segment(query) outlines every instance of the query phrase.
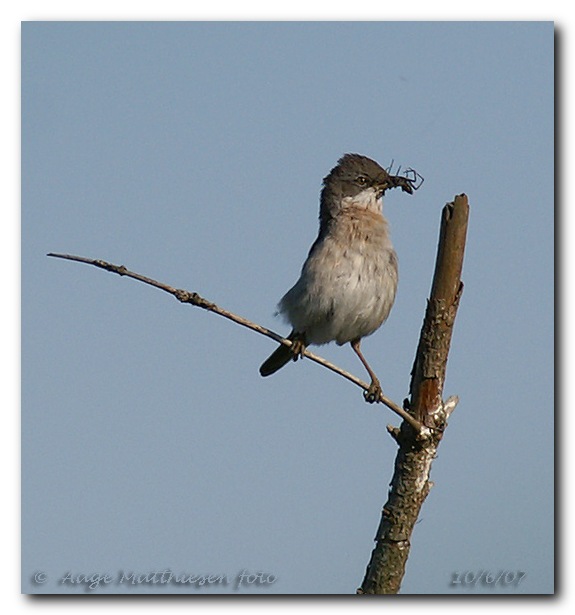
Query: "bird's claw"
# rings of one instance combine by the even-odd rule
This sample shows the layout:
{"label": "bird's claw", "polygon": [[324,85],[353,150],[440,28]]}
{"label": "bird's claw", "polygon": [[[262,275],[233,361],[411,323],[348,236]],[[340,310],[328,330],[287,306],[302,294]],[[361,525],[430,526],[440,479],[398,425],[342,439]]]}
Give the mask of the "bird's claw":
{"label": "bird's claw", "polygon": [[297,338],[292,341],[291,350],[293,357],[292,361],[296,361],[304,356],[303,355],[306,348],[306,343],[302,340]]}
{"label": "bird's claw", "polygon": [[372,380],[370,385],[368,389],[364,393],[364,397],[365,401],[369,403],[373,403],[378,402],[382,394],[382,389],[380,384],[378,380]]}

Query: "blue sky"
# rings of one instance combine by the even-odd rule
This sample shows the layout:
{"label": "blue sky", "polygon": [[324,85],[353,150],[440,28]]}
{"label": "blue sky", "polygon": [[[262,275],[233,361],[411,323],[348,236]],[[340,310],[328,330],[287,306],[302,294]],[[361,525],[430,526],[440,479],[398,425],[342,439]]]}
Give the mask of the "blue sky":
{"label": "blue sky", "polygon": [[[399,402],[407,395],[409,376],[431,281],[442,205],[463,191],[469,195],[471,213],[464,273],[465,288],[454,333],[445,392],[461,396],[432,470],[433,487],[415,531],[402,593],[550,593],[553,588],[553,26],[551,22],[231,23],[60,23],[24,23],[22,33],[22,282],[23,592],[39,591],[29,578],[38,570],[49,577],[41,592],[82,593],[84,588],[57,583],[66,572],[145,573],[161,569],[199,574],[224,573],[233,578],[244,568],[278,577],[263,593],[352,593],[361,584],[397,450],[384,428],[396,418],[383,408],[364,405],[358,389],[305,360],[263,380],[257,368],[275,344],[212,315],[179,304],[164,293],[95,269],[45,258],[47,251],[66,252],[108,260],[178,287],[195,291],[223,306],[284,334],[288,328],[274,316],[275,304],[294,281],[316,233],[320,181],[345,151],[417,168],[426,182],[413,197],[396,191],[386,195],[385,208],[400,263],[399,293],[389,321],[362,346],[388,395]],[[453,586],[455,572],[525,571],[519,586]],[[349,348],[325,347],[317,352],[363,377],[360,364]],[[97,593],[160,591],[157,587],[110,584]],[[186,591],[172,585],[161,591]]]}

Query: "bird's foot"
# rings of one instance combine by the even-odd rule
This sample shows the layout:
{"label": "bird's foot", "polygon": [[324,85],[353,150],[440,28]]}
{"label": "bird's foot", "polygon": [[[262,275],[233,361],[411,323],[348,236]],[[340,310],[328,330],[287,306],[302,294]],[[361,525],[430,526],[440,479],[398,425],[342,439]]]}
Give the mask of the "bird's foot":
{"label": "bird's foot", "polygon": [[377,378],[373,378],[369,387],[364,393],[364,397],[365,401],[369,403],[373,403],[377,402],[380,398],[382,394],[382,389],[378,379]]}
{"label": "bird's foot", "polygon": [[303,357],[303,354],[306,348],[306,345],[304,340],[296,337],[292,340],[292,344],[290,349],[293,355],[293,361],[297,361],[298,359]]}

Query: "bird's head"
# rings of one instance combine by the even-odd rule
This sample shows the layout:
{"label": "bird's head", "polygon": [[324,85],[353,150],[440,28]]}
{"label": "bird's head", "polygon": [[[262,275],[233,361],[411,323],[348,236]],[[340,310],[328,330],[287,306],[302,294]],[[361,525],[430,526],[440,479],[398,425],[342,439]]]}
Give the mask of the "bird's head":
{"label": "bird's head", "polygon": [[358,154],[345,154],[336,165],[324,179],[321,197],[321,217],[324,218],[324,213],[328,218],[334,216],[343,209],[354,207],[380,212],[382,205],[381,199],[386,189],[393,186],[392,179],[388,172],[372,159]]}

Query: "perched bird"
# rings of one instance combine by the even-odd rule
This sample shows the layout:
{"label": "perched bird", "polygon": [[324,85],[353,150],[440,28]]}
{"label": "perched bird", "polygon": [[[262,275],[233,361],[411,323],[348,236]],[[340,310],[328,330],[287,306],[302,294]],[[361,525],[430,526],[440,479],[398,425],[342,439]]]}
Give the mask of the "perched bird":
{"label": "perched bird", "polygon": [[372,159],[358,154],[345,154],[324,179],[320,198],[319,233],[309,252],[298,280],[279,302],[278,310],[293,327],[288,337],[293,343],[291,348],[281,344],[260,367],[260,375],[265,376],[273,374],[291,360],[299,359],[308,344],[322,345],[334,340],[338,345],[350,344],[369,374],[371,383],[366,395],[367,401],[376,401],[381,393],[381,387],[378,379],[361,352],[360,341],[375,332],[387,319],[395,299],[398,280],[398,262],[389,235],[388,224],[382,212],[382,197],[386,189],[398,186],[411,194],[413,188],[412,181],[391,175]]}

